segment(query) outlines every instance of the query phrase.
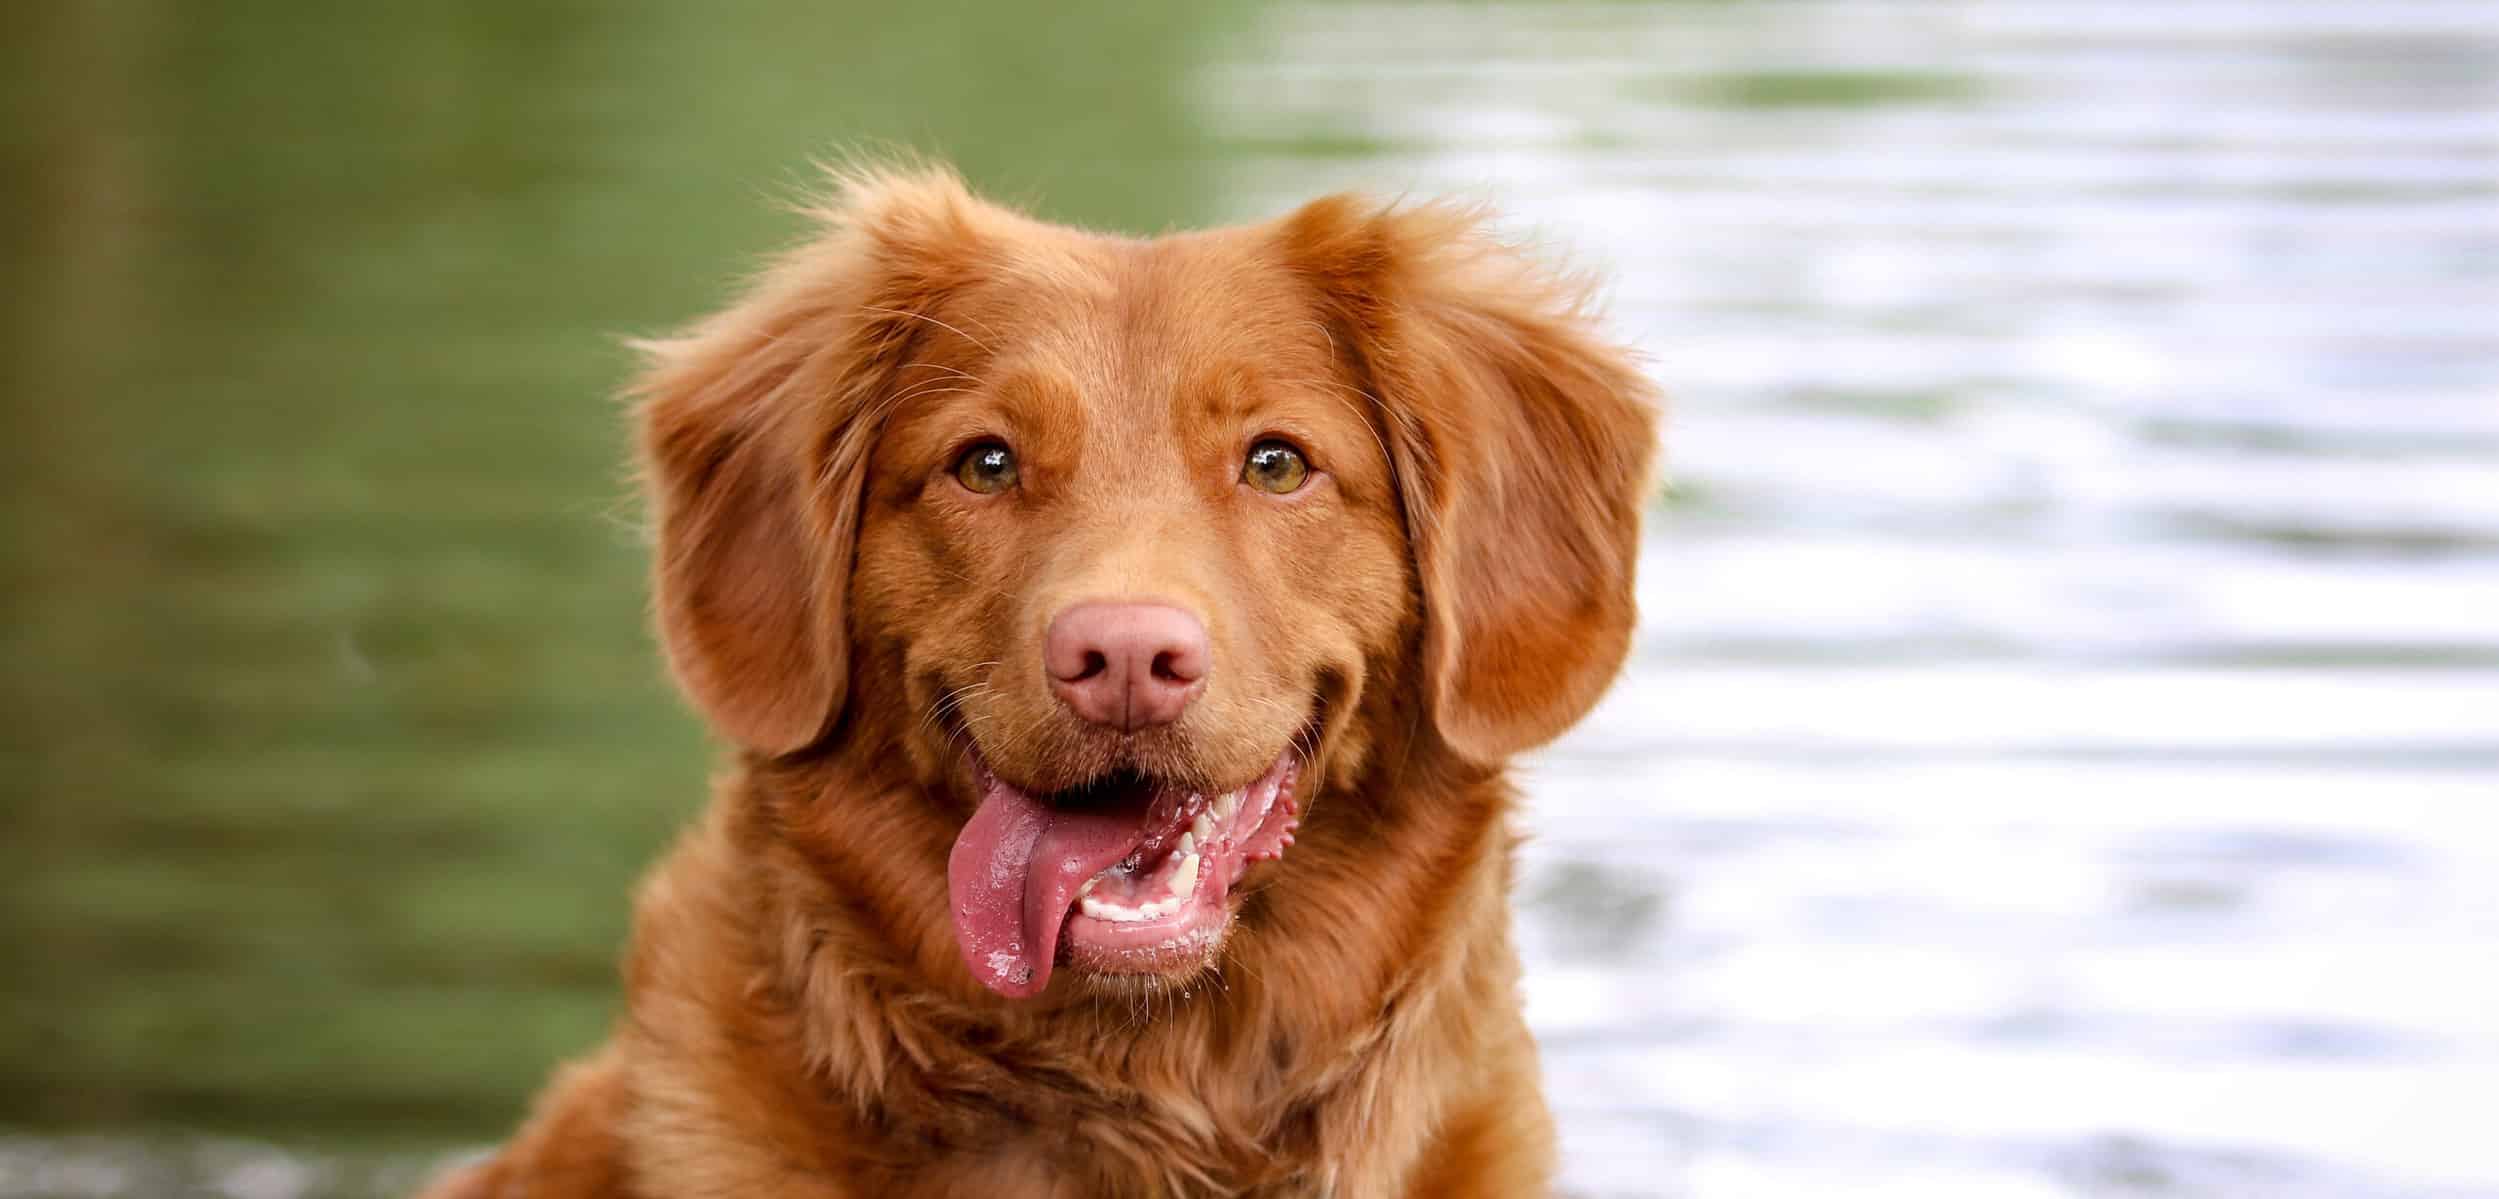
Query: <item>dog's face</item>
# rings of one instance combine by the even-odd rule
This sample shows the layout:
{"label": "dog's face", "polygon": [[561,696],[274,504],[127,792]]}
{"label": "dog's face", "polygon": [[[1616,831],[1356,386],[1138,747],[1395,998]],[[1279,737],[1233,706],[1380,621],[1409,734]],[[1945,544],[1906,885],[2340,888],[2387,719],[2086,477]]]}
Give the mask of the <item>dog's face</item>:
{"label": "dog's face", "polygon": [[786,260],[748,299],[680,341],[658,346],[645,437],[661,515],[661,624],[681,680],[727,733],[757,752],[840,751],[897,755],[929,789],[929,819],[950,822],[949,916],[971,976],[1008,997],[1039,994],[1061,961],[1089,975],[1183,975],[1215,961],[1239,906],[1235,883],[1288,848],[1329,785],[1353,785],[1391,718],[1430,732],[1427,750],[1487,766],[1560,730],[1590,703],[1621,660],[1652,417],[1638,376],[1587,334],[1561,294],[1443,209],[1389,214],[1328,200],[1271,225],[1131,242],[1016,218],[935,177],[853,183],[831,234]]}
{"label": "dog's face", "polygon": [[936,316],[959,329],[900,370],[904,390],[871,455],[852,596],[852,628],[895,672],[886,684],[928,718],[912,728],[909,746],[976,802],[950,868],[958,931],[977,974],[1008,994],[1040,989],[1051,973],[1050,946],[1097,972],[1182,970],[1208,959],[1230,918],[1229,887],[1251,863],[1286,850],[1316,747],[1340,750],[1372,662],[1396,650],[1413,610],[1411,573],[1386,446],[1291,277],[1220,235],[1012,258],[962,288]]}

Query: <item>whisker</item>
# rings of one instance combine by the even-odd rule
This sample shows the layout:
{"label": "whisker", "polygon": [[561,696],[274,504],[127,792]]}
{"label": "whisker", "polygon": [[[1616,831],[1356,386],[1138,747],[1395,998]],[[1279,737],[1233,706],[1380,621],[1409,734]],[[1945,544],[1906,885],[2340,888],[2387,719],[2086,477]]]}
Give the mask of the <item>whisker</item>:
{"label": "whisker", "polygon": [[1376,396],[1361,388],[1336,381],[1318,378],[1297,378],[1284,382],[1331,389],[1331,397],[1346,408],[1371,434],[1392,474],[1395,469],[1395,461],[1384,436],[1369,412],[1356,405],[1342,393],[1350,393],[1370,402],[1377,409],[1385,411],[1386,407]]}
{"label": "whisker", "polygon": [[966,313],[961,315],[963,319],[975,325],[994,338],[999,336],[995,329],[975,316]]}
{"label": "whisker", "polygon": [[946,371],[949,377],[977,385],[982,385],[985,381],[970,373],[946,364],[926,362],[911,362],[897,369],[905,370],[918,369]]}
{"label": "whisker", "polygon": [[895,396],[892,403],[898,406],[905,401],[927,395],[960,394],[975,394],[977,389],[960,387],[948,388],[940,385],[954,381],[950,379],[941,379],[930,385],[923,386]]}
{"label": "whisker", "polygon": [[877,313],[922,321],[951,331],[985,351],[994,353],[990,346],[953,325],[928,315],[904,310],[872,306],[862,306],[861,311]]}
{"label": "whisker", "polygon": [[925,732],[937,726],[943,711],[959,701],[955,692],[943,691],[928,706],[921,719],[915,727],[915,732]]}

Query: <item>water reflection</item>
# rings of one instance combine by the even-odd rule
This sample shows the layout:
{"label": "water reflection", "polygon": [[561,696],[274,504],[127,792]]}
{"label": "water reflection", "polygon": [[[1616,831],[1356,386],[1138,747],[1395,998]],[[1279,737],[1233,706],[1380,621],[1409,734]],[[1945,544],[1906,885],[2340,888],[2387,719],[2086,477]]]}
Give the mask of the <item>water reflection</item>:
{"label": "water reflection", "polygon": [[1206,82],[1203,105],[1239,144],[1237,210],[1251,213],[1328,182],[1484,195],[1618,277],[1617,323],[1650,352],[1675,401],[1675,485],[1646,562],[1640,658],[1604,709],[1536,768],[1523,932],[1535,956],[1529,987],[1576,1184],[1590,1194],[2445,1195],[2499,1190],[2477,1098],[2499,1089],[2499,883],[2499,621],[2499,229],[2499,9],[2487,4],[1307,6],[1282,13]]}

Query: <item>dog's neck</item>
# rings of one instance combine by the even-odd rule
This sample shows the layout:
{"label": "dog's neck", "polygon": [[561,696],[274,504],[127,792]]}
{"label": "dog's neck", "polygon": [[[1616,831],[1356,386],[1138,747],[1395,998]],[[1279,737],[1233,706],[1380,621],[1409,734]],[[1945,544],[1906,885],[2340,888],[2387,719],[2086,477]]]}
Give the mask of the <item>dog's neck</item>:
{"label": "dog's neck", "polygon": [[[1369,1099],[1406,1056],[1436,1049],[1420,1031],[1448,1022],[1446,1003],[1462,993],[1513,992],[1516,968],[1503,915],[1511,859],[1506,779],[1428,754],[1398,754],[1395,779],[1377,768],[1313,797],[1299,843],[1252,885],[1217,964],[1187,982],[1107,984],[1074,976],[1035,1001],[1008,1001],[976,985],[956,958],[942,870],[956,814],[947,797],[906,776],[895,758],[843,753],[800,764],[753,764],[724,791],[714,816],[755,929],[775,940],[750,946],[765,983],[749,1001],[778,1007],[816,1093],[834,1101],[855,1131],[975,1148],[1024,1137],[1091,1137],[1090,1151],[1154,1170],[1216,1168],[1237,1181],[1303,1173],[1382,1119]],[[1406,852],[1365,852],[1388,837]]]}

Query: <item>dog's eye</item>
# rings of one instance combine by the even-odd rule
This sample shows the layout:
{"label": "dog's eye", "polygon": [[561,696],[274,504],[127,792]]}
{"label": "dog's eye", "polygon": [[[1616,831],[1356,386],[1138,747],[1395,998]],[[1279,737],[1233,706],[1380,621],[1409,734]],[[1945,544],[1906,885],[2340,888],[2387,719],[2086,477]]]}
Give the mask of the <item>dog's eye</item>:
{"label": "dog's eye", "polygon": [[958,460],[954,469],[955,476],[965,488],[979,494],[995,494],[1014,488],[1020,480],[1013,452],[1006,446],[996,442],[983,442],[965,451]]}
{"label": "dog's eye", "polygon": [[1270,439],[1255,444],[1246,457],[1242,474],[1243,481],[1261,490],[1274,494],[1286,494],[1299,490],[1309,475],[1309,466],[1301,451],[1285,441]]}

